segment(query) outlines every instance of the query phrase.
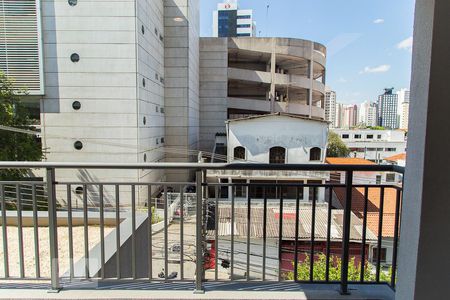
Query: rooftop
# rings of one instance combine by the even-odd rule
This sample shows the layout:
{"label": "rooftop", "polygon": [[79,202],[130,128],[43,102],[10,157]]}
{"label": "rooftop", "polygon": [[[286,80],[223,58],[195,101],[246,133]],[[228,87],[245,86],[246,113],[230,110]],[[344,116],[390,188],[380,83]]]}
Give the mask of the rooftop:
{"label": "rooftop", "polygon": [[326,163],[331,164],[350,165],[375,165],[375,163],[371,161],[361,158],[351,158],[333,157],[327,157],[325,160]]}

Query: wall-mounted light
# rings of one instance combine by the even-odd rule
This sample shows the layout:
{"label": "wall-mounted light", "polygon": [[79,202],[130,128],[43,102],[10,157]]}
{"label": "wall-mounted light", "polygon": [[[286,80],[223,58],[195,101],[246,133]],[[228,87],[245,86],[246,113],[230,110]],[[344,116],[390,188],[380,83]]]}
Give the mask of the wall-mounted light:
{"label": "wall-mounted light", "polygon": [[176,22],[183,22],[184,20],[184,18],[180,17],[176,17],[172,19]]}

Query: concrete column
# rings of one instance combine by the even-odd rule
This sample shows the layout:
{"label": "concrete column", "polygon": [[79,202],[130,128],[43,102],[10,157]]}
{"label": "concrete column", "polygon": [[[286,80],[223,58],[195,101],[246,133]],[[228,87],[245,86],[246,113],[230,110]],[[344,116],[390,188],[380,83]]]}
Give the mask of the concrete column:
{"label": "concrete column", "polygon": [[[318,202],[322,203],[325,202],[325,187],[320,187],[318,191]],[[321,180],[323,181],[320,183],[324,184],[326,183],[325,180]]]}
{"label": "concrete column", "polygon": [[[309,199],[309,187],[304,187],[303,196],[303,200],[308,201]],[[307,182],[307,180],[303,180],[303,183],[306,184]]]}
{"label": "concrete column", "polygon": [[450,0],[416,0],[413,54],[409,131],[408,138],[407,165],[405,177],[399,260],[398,282],[396,299],[448,299],[448,285],[450,281],[450,260],[448,256],[450,245],[450,203],[449,199],[450,165],[450,139],[444,134],[450,132],[450,120],[447,115],[450,110],[450,91],[449,82],[450,58],[449,60],[450,46],[449,32],[450,24]]}
{"label": "concrete column", "polygon": [[[232,186],[228,186],[228,199],[230,202],[231,204],[233,192],[233,188]],[[232,183],[232,178],[230,177],[228,177],[228,183]]]}
{"label": "concrete column", "polygon": [[275,43],[275,39],[272,39],[272,45],[271,64],[271,82],[270,91],[271,109],[271,113],[274,113],[274,111],[275,103],[274,105],[275,99],[275,80],[276,62]]}
{"label": "concrete column", "polygon": [[309,116],[311,119],[312,115],[313,95],[313,89],[314,71],[314,61],[313,57],[314,51],[314,47],[313,43],[311,43],[310,68],[310,75],[309,73],[310,78],[309,97]]}

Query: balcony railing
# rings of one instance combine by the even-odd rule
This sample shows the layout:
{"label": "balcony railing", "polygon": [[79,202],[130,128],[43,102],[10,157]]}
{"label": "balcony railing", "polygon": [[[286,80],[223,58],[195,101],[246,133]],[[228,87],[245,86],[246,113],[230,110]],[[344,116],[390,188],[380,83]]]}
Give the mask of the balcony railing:
{"label": "balcony railing", "polygon": [[[293,165],[178,163],[124,164],[0,162],[1,169],[42,169],[46,171],[46,181],[0,181],[0,188],[3,260],[0,269],[2,280],[38,279],[51,281],[51,288],[57,290],[64,287],[63,282],[78,279],[117,280],[126,279],[168,282],[173,281],[193,281],[197,292],[201,292],[205,281],[238,282],[283,282],[340,283],[342,294],[348,294],[348,284],[387,284],[395,289],[402,186],[393,184],[372,185],[353,184],[354,175],[359,171],[390,172],[403,173],[403,168],[390,165]],[[310,172],[326,174],[331,171],[345,172],[346,182],[306,183],[302,182],[278,183],[274,182],[220,183],[206,181],[208,171],[219,172],[270,172]],[[60,181],[57,173],[63,170],[67,179],[67,170],[94,174],[98,170],[127,170],[133,169],[190,170],[195,180],[183,182],[140,182],[85,179]],[[374,248],[381,250],[386,243],[392,244],[390,267],[386,268],[382,263],[386,254],[377,250],[375,257],[368,252]],[[302,199],[301,195],[304,189],[309,189],[309,199]],[[384,219],[393,209],[393,217],[385,225]],[[379,198],[374,206],[372,195],[375,190]],[[395,194],[394,200],[386,197],[388,191]],[[319,189],[325,197],[321,200],[317,197]],[[363,207],[354,207],[361,198]],[[375,221],[378,231],[370,229]],[[374,214],[378,216],[375,220],[368,217]]]}

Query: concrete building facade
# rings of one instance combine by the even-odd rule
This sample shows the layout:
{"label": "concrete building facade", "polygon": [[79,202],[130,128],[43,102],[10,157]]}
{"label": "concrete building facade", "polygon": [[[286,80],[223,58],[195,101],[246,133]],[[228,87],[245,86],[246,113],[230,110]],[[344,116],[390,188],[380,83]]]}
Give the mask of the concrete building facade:
{"label": "concrete building facade", "polygon": [[320,120],[324,120],[326,48],[320,44],[305,40],[282,38],[244,38],[200,38],[200,100],[202,112],[200,122],[200,149],[206,151],[212,151],[214,144],[215,133],[225,131],[225,120],[277,112],[283,112]]}
{"label": "concrete building facade", "polygon": [[401,90],[397,92],[398,98],[398,102],[399,122],[399,128],[402,129],[406,130],[408,129],[409,109],[410,95],[410,91],[406,89],[401,89]]}
{"label": "concrete building facade", "polygon": [[376,104],[369,101],[364,101],[359,107],[358,119],[358,123],[363,125],[366,126],[370,126],[372,127],[377,125],[377,109]]}
{"label": "concrete building facade", "polygon": [[343,141],[351,151],[350,157],[362,158],[379,163],[385,158],[388,157],[405,152],[407,143],[404,131],[398,130],[381,130],[359,129],[334,129],[333,131],[339,135]]}

